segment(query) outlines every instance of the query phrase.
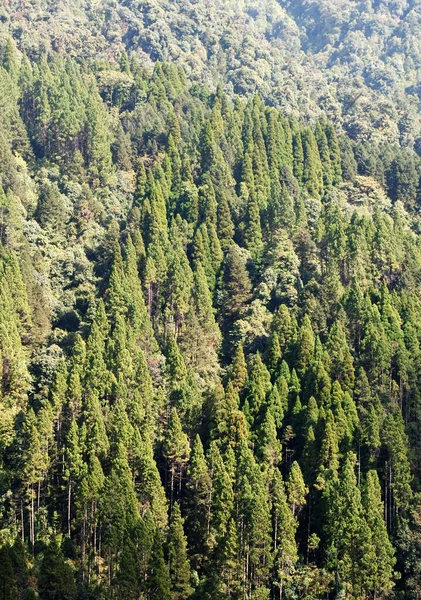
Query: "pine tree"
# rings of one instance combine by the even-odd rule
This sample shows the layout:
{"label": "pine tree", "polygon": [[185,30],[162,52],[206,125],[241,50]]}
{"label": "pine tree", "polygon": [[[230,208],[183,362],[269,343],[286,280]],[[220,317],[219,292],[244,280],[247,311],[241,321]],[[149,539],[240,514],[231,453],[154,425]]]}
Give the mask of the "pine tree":
{"label": "pine tree", "polygon": [[286,184],[282,181],[279,185],[277,180],[272,186],[268,207],[268,222],[271,233],[276,228],[281,227],[290,230],[292,229],[295,223],[294,202]]}
{"label": "pine tree", "polygon": [[182,428],[177,411],[174,407],[170,414],[170,416],[164,442],[164,453],[169,463],[170,475],[171,506],[172,506],[174,495],[174,489],[176,478],[178,478],[178,490],[181,490],[182,479],[190,453],[190,449],[188,439]]}
{"label": "pine tree", "polygon": [[323,172],[323,183],[325,191],[329,191],[332,187],[334,175],[330,155],[330,150],[324,126],[324,120],[322,119],[317,122],[315,130],[315,137],[317,144]]}
{"label": "pine tree", "polygon": [[281,352],[278,334],[275,330],[270,337],[269,346],[267,351],[266,364],[269,370],[272,374],[277,373],[278,367],[280,363],[281,359]]}
{"label": "pine tree", "polygon": [[57,539],[53,538],[48,545],[45,551],[41,565],[38,580],[38,588],[42,598],[49,600],[70,600],[76,596],[76,586],[72,569],[65,561]]}
{"label": "pine tree", "polygon": [[213,546],[222,539],[226,532],[229,521],[231,517],[234,506],[234,493],[230,476],[227,470],[216,442],[212,442],[209,449],[207,458],[212,484],[212,489],[210,513],[209,544]]}
{"label": "pine tree", "polygon": [[303,130],[301,134],[304,159],[304,165],[302,179],[304,186],[313,197],[317,199],[320,199],[323,193],[323,171],[317,144],[313,132],[308,128]]}
{"label": "pine tree", "polygon": [[188,598],[191,592],[190,581],[190,567],[187,554],[187,541],[184,532],[183,526],[184,522],[181,516],[179,504],[177,502],[173,504],[167,540],[168,552],[168,558],[172,597],[173,600],[182,600]]}
{"label": "pine tree", "polygon": [[238,544],[238,533],[236,527],[235,522],[232,518],[228,523],[227,531],[225,535],[218,546],[216,564],[218,568],[219,577],[217,579],[219,588],[218,593],[230,598],[237,598],[241,594],[240,577],[240,566]]}
{"label": "pine tree", "polygon": [[72,501],[75,494],[74,489],[81,477],[83,465],[82,456],[80,447],[79,430],[74,418],[71,423],[66,437],[65,446],[65,474],[67,477],[67,527],[69,538],[71,535]]}
{"label": "pine tree", "polygon": [[225,250],[229,247],[234,234],[234,226],[232,221],[231,212],[228,200],[228,197],[226,193],[222,192],[218,197],[217,212],[217,232],[219,240],[220,240],[222,249]]}
{"label": "pine tree", "polygon": [[168,275],[166,295],[168,307],[172,314],[174,319],[176,336],[180,332],[188,311],[191,298],[193,283],[193,274],[191,270],[190,265],[184,250],[179,225],[173,220],[170,231],[170,246],[171,250],[168,253]]}
{"label": "pine tree", "polygon": [[127,307],[126,292],[126,278],[124,272],[123,260],[119,243],[117,241],[113,250],[113,259],[107,293],[107,312],[115,319],[118,315],[122,315],[126,314]]}
{"label": "pine tree", "polygon": [[387,533],[386,524],[384,520],[384,507],[381,498],[381,490],[377,472],[372,470],[368,472],[363,492],[362,498],[364,510],[364,515],[371,533],[376,559],[372,564],[370,576],[374,597],[380,594],[389,594],[394,585],[393,581],[394,575],[393,568],[396,562],[394,554],[394,550]]}
{"label": "pine tree", "polygon": [[244,350],[242,344],[239,344],[236,349],[236,350],[231,368],[230,377],[232,384],[234,388],[237,392],[241,392],[245,384],[247,377],[247,367],[244,354]]}
{"label": "pine tree", "polygon": [[292,145],[293,167],[293,171],[294,175],[300,183],[303,179],[304,171],[304,159],[303,142],[299,126],[295,118],[290,119],[290,129],[292,137]]}
{"label": "pine tree", "polygon": [[289,503],[290,503],[293,516],[294,516],[306,502],[305,498],[308,492],[304,482],[300,467],[297,461],[294,462],[291,467],[288,480],[286,485],[288,494]]}
{"label": "pine tree", "polygon": [[116,581],[118,592],[120,595],[128,600],[136,600],[139,596],[139,589],[140,585],[138,572],[137,557],[137,552],[136,548],[129,538],[125,538],[123,548],[119,560],[119,569],[116,577]]}
{"label": "pine tree", "polygon": [[360,493],[354,471],[356,460],[355,454],[348,453],[338,481],[333,479],[329,482],[325,492],[332,491],[331,495],[327,497],[328,507],[327,526],[330,542],[330,559],[335,572],[337,592],[348,589],[354,595],[362,595],[372,589],[372,581],[370,577],[371,566],[375,558],[375,552],[372,541],[371,532],[364,516]]}
{"label": "pine tree", "polygon": [[406,510],[412,497],[411,482],[412,477],[410,471],[407,453],[406,435],[404,429],[404,425],[400,411],[395,410],[394,414],[390,413],[386,416],[383,427],[384,429],[384,441],[389,453],[389,459],[387,465],[387,473],[388,489],[386,497],[389,498],[386,514],[389,528],[392,524],[393,516],[394,512],[398,513]]}
{"label": "pine tree", "polygon": [[171,600],[170,576],[167,565],[165,562],[160,532],[156,531],[149,559],[147,583],[148,597],[151,600]]}
{"label": "pine tree", "polygon": [[134,474],[134,485],[141,510],[143,514],[147,513],[149,517],[157,528],[161,531],[167,524],[167,502],[163,485],[161,479],[154,457],[150,434],[148,433],[142,437],[137,427],[134,432],[133,468]]}
{"label": "pine tree", "polygon": [[7,544],[0,548],[0,600],[16,600],[19,598],[18,591],[15,580],[15,575],[11,558],[11,551]]}
{"label": "pine tree", "polygon": [[193,443],[187,475],[187,501],[188,509],[186,530],[189,538],[190,548],[196,564],[205,558],[206,554],[206,542],[210,529],[210,505],[212,494],[212,484],[201,440],[198,434]]}
{"label": "pine tree", "polygon": [[298,560],[298,553],[295,538],[297,526],[297,522],[292,513],[288,505],[285,487],[280,471],[277,468],[273,473],[273,477],[271,485],[272,505],[273,533],[274,561],[273,587],[276,591],[279,598],[283,598],[285,586],[291,581],[295,565]]}
{"label": "pine tree", "polygon": [[303,323],[298,333],[297,346],[297,354],[296,365],[297,371],[300,375],[304,375],[310,365],[311,360],[313,356],[315,341],[311,323],[307,314],[303,321]]}
{"label": "pine tree", "polygon": [[3,54],[2,66],[9,74],[11,78],[14,82],[17,82],[19,69],[15,48],[12,39],[8,38]]}
{"label": "pine tree", "polygon": [[244,241],[247,248],[251,253],[254,258],[258,258],[262,249],[262,237],[260,215],[260,210],[258,202],[254,195],[250,195],[248,202],[245,226]]}
{"label": "pine tree", "polygon": [[201,263],[199,261],[193,274],[194,282],[192,302],[189,309],[179,343],[187,364],[198,374],[206,379],[215,375],[219,371],[217,351],[219,347],[221,335],[215,317],[215,313],[205,271]]}
{"label": "pine tree", "polygon": [[342,180],[342,174],[341,151],[335,129],[333,124],[329,121],[324,121],[323,125],[329,148],[330,154],[330,161],[332,170],[333,178],[333,184],[336,185],[340,184]]}
{"label": "pine tree", "polygon": [[254,360],[247,380],[245,402],[247,403],[250,416],[254,418],[258,415],[261,408],[265,406],[268,395],[272,388],[271,384],[270,375],[266,367],[262,361],[260,354],[258,353]]}
{"label": "pine tree", "polygon": [[236,244],[232,243],[227,252],[223,277],[223,309],[224,317],[230,322],[239,317],[241,310],[250,297],[251,287],[251,282],[246,267],[246,263],[243,252]]}
{"label": "pine tree", "polygon": [[354,373],[353,360],[347,341],[344,329],[341,323],[337,322],[332,328],[329,334],[329,338],[327,346],[331,360],[331,378],[339,381],[343,389],[351,392],[354,385]]}

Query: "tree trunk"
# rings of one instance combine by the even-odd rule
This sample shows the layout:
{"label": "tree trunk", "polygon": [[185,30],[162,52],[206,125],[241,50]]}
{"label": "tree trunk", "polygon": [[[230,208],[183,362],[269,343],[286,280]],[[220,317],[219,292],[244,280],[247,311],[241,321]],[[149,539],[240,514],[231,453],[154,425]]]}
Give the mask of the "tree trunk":
{"label": "tree trunk", "polygon": [[175,467],[174,463],[171,467],[171,473],[170,492],[170,511],[172,511],[173,503],[174,482],[175,474]]}
{"label": "tree trunk", "polygon": [[25,536],[24,517],[24,512],[23,501],[21,498],[21,531],[22,541],[24,544],[25,540]]}
{"label": "tree trunk", "polygon": [[31,540],[32,552],[34,553],[35,532],[34,513],[34,491],[32,486],[31,488]]}
{"label": "tree trunk", "polygon": [[68,485],[68,498],[67,515],[68,529],[68,533],[69,539],[71,536],[71,498],[72,484],[71,479],[69,476]]}
{"label": "tree trunk", "polygon": [[86,543],[86,532],[87,512],[87,508],[85,503],[84,510],[82,523],[81,538],[81,552],[82,574],[82,580],[84,580],[85,571],[84,566],[85,568]]}

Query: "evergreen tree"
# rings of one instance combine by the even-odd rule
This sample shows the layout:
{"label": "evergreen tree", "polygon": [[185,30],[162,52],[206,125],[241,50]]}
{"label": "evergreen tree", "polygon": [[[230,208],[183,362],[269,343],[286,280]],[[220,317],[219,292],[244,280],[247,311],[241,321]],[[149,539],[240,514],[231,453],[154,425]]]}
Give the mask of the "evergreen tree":
{"label": "evergreen tree", "polygon": [[323,171],[317,144],[313,132],[309,128],[303,130],[301,135],[304,159],[304,163],[302,179],[304,186],[313,197],[319,200],[323,194]]}
{"label": "evergreen tree", "polygon": [[165,455],[169,463],[170,473],[171,506],[173,501],[176,478],[178,478],[178,489],[181,490],[182,479],[190,453],[190,449],[188,439],[185,433],[183,432],[177,411],[174,407],[171,412],[168,424],[168,428],[165,436],[164,447]]}
{"label": "evergreen tree", "polygon": [[238,318],[241,310],[250,297],[251,287],[251,282],[246,267],[244,255],[239,247],[235,244],[231,244],[227,252],[223,277],[223,310],[225,318],[231,321]]}
{"label": "evergreen tree", "polygon": [[125,539],[119,562],[119,569],[116,578],[118,593],[129,600],[135,600],[139,595],[139,578],[136,557],[137,559],[137,552],[136,548],[130,539]]}
{"label": "evergreen tree", "polygon": [[295,538],[297,526],[297,522],[292,513],[288,505],[285,487],[280,471],[276,469],[273,474],[272,486],[271,490],[272,498],[273,540],[274,552],[274,567],[273,586],[280,598],[284,597],[284,589],[292,579],[295,565],[298,560],[298,553]]}
{"label": "evergreen tree", "polygon": [[76,597],[76,586],[72,569],[66,562],[63,555],[57,539],[53,538],[45,550],[40,569],[38,580],[38,588],[42,598],[50,600],[56,599],[61,600],[69,600]]}
{"label": "evergreen tree", "polygon": [[188,534],[190,542],[190,547],[196,563],[204,557],[206,553],[206,541],[209,534],[210,520],[210,505],[212,494],[212,484],[201,440],[199,436],[197,435],[193,444],[187,476],[187,501],[188,505],[187,524],[186,530]]}
{"label": "evergreen tree", "polygon": [[179,504],[174,502],[171,516],[167,541],[169,570],[171,584],[172,598],[175,600],[182,600],[188,598],[191,592],[190,583],[190,567],[187,555],[187,542],[183,528],[183,520],[181,516]]}
{"label": "evergreen tree", "polygon": [[4,545],[0,550],[0,596],[1,600],[17,600],[18,596],[18,591],[15,580],[15,575],[11,558],[10,556],[11,552],[8,545]]}
{"label": "evergreen tree", "polygon": [[339,480],[331,479],[325,491],[329,507],[328,526],[330,545],[329,553],[335,569],[336,585],[337,592],[348,589],[354,595],[362,595],[369,592],[372,588],[373,583],[370,576],[370,572],[375,556],[375,551],[372,541],[371,532],[365,518],[361,501],[361,495],[357,483],[354,471],[356,459],[354,454],[348,453]]}
{"label": "evergreen tree", "polygon": [[368,471],[365,486],[362,497],[364,511],[364,515],[371,533],[376,558],[374,562],[371,566],[372,570],[371,576],[372,586],[374,596],[381,594],[389,594],[394,585],[393,580],[394,574],[393,570],[396,560],[394,556],[394,550],[388,536],[386,526],[384,519],[384,507],[381,498],[381,492],[379,480],[376,471]]}
{"label": "evergreen tree", "polygon": [[148,596],[151,600],[171,600],[170,576],[167,565],[165,562],[160,532],[156,531],[150,555],[149,561],[147,582]]}

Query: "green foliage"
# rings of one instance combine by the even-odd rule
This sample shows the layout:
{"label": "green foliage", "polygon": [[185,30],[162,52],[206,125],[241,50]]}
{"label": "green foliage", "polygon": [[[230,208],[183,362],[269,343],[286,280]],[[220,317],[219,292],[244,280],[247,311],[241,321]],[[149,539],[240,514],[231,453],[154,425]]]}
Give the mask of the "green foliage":
{"label": "green foliage", "polygon": [[50,600],[56,599],[61,600],[69,600],[76,597],[76,586],[72,569],[70,565],[65,560],[63,556],[58,542],[56,538],[52,538],[44,553],[40,568],[38,580],[38,586],[41,597]]}
{"label": "green foliage", "polygon": [[[96,60],[71,59],[78,32],[53,38],[56,51],[23,52],[33,44],[23,25],[19,39],[6,41],[1,53],[0,202],[0,590],[1,598],[120,598],[150,600],[307,598],[346,597],[351,599],[416,597],[419,534],[421,279],[418,206],[420,161],[412,149],[382,143],[381,122],[373,118],[377,108],[388,122],[393,111],[379,105],[357,114],[342,87],[341,67],[356,56],[337,53],[337,75],[316,111],[310,78],[325,75],[308,67],[299,92],[286,54],[278,55],[285,40],[297,40],[291,17],[309,31],[309,19],[320,24],[321,63],[337,45],[336,37],[315,10],[315,3],[258,2],[244,15],[244,7],[211,3],[202,16],[203,3],[151,3],[141,11],[135,1],[124,5],[126,51],[118,42],[122,20],[108,1],[89,7],[91,32],[83,44],[88,58],[96,48]],[[398,126],[403,145],[412,146],[404,100]],[[77,12],[84,32],[85,6],[75,0],[65,13],[71,21]],[[152,72],[137,57],[140,46],[155,59]],[[63,15],[61,4],[49,12],[52,31]],[[183,46],[174,37],[173,14],[179,19],[179,37],[192,42]],[[0,29],[6,27],[11,2],[2,8]],[[155,60],[177,52],[180,64]],[[372,121],[372,142],[360,142]],[[368,73],[363,72],[360,91],[367,94]],[[229,73],[230,86],[212,85]],[[365,19],[372,24],[372,7],[367,5]],[[266,49],[275,48],[269,69]],[[206,87],[201,85],[206,51]],[[370,79],[370,98],[379,84]],[[183,29],[187,18],[194,40]],[[305,42],[314,54],[312,33]],[[163,15],[168,17],[162,46]],[[323,113],[333,111],[334,125]],[[342,21],[354,19],[346,9]],[[18,27],[21,10],[13,12]],[[393,136],[384,123],[384,137]]]}

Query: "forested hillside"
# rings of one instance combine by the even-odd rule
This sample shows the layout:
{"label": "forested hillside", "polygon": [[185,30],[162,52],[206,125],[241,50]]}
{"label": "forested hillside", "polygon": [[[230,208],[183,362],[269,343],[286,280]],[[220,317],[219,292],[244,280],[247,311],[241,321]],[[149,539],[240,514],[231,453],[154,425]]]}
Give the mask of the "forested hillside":
{"label": "forested hillside", "polygon": [[[168,14],[180,17],[179,34],[169,16],[167,24],[179,44],[163,57],[147,52],[151,58],[121,49],[117,28],[103,32],[95,18],[108,3],[33,5],[12,1],[2,6],[4,31],[14,30],[1,47],[0,89],[0,600],[73,600],[96,599],[148,600],[417,599],[421,593],[421,322],[420,159],[412,148],[418,133],[412,125],[413,142],[385,135],[347,135],[346,118],[337,118],[308,90],[291,87],[292,100],[275,102],[270,93],[238,88],[228,70],[220,70],[222,54],[204,55],[196,76],[185,60],[173,60],[188,32],[184,12],[168,2]],[[314,2],[296,15],[289,6],[275,8],[306,29],[310,46]],[[120,12],[141,3],[114,3],[102,24],[117,24],[129,34]],[[232,14],[222,4],[210,3],[218,26]],[[334,47],[332,28],[326,23],[319,40]],[[56,26],[64,41],[42,49],[41,41],[55,40]],[[369,14],[386,14],[383,3],[370,3]],[[400,9],[395,2],[386,13],[397,20]],[[263,28],[258,8],[248,18]],[[203,15],[203,36],[212,34]],[[202,39],[196,24],[188,35]]]}
{"label": "forested hillside", "polygon": [[287,114],[314,119],[325,110],[337,127],[343,127],[354,140],[383,140],[421,150],[421,121],[418,110],[421,86],[421,7],[418,0],[103,0],[8,0],[0,5],[0,39],[5,43],[10,34],[18,41],[19,47],[34,58],[51,49],[74,57],[90,59],[99,57],[115,63],[123,50],[135,53],[143,65],[151,67],[156,60],[174,62],[183,68],[190,79],[213,88],[221,80],[228,95],[239,94],[246,96],[257,92],[272,105],[282,108]]}

